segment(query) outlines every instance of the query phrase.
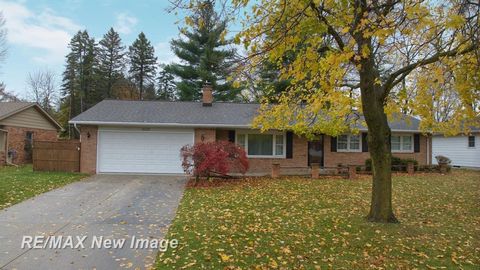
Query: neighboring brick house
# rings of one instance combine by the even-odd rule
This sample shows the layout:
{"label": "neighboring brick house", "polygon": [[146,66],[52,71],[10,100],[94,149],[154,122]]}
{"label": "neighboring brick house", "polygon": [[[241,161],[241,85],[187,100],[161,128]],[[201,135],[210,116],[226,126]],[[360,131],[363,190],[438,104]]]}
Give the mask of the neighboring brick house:
{"label": "neighboring brick house", "polygon": [[[311,163],[319,163],[325,167],[334,167],[340,165],[363,165],[369,155],[365,138],[366,128],[359,127],[361,133],[357,135],[346,134],[335,138],[320,134],[317,139],[312,141],[288,131],[271,131],[263,133],[251,128],[251,123],[258,111],[260,104],[217,102],[213,102],[210,87],[205,87],[202,102],[131,101],[113,100],[105,100],[70,121],[76,128],[80,129],[81,153],[80,171],[87,173],[182,173],[179,151],[182,145],[219,140],[228,140],[237,143],[246,149],[250,163],[249,174],[266,174],[271,171],[272,163],[279,163],[283,170],[308,170]],[[392,131],[392,150],[394,156],[414,158],[421,164],[430,164],[430,138],[421,134],[418,127],[420,122],[412,117],[404,116],[390,124]]]}
{"label": "neighboring brick house", "polygon": [[0,167],[7,162],[15,164],[23,164],[32,162],[32,144],[34,140],[43,141],[56,141],[58,132],[62,127],[44,110],[36,103],[27,102],[0,102]]}

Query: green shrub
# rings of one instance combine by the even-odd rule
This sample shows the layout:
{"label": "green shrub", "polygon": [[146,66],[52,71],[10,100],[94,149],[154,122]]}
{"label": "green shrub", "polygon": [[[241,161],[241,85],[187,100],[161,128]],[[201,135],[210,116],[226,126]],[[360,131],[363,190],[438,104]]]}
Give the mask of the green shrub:
{"label": "green shrub", "polygon": [[[406,167],[409,162],[413,162],[413,163],[415,167],[418,165],[418,161],[412,158],[408,158],[404,159],[398,157],[392,156],[392,161],[391,159],[392,167],[392,171],[405,171],[406,169]],[[367,171],[371,171],[372,169],[372,162],[371,158],[369,158],[365,160],[365,166]]]}

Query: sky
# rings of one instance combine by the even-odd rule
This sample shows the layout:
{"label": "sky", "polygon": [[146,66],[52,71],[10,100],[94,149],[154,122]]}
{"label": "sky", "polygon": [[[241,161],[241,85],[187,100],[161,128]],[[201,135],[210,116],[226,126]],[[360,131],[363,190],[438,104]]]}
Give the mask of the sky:
{"label": "sky", "polygon": [[170,5],[169,0],[0,0],[0,10],[6,19],[7,37],[7,58],[0,68],[0,80],[6,84],[7,90],[16,94],[23,99],[28,97],[26,80],[29,72],[47,69],[55,73],[57,85],[61,83],[65,60],[65,56],[68,52],[68,44],[72,36],[79,30],[87,29],[90,35],[98,42],[111,26],[120,34],[124,45],[129,46],[142,30],[154,46],[159,62],[168,63],[178,60],[170,49],[169,43],[171,39],[177,37],[180,17],[166,10]]}

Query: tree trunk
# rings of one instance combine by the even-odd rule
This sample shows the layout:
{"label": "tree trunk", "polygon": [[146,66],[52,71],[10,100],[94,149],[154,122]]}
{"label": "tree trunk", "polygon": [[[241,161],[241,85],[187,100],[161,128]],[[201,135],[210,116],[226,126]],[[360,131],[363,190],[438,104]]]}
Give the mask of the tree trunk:
{"label": "tree trunk", "polygon": [[392,190],[391,167],[391,152],[390,143],[391,132],[384,109],[385,95],[385,90],[377,82],[379,77],[379,73],[374,62],[373,57],[362,61],[360,71],[360,86],[363,112],[368,128],[368,147],[372,161],[373,176],[371,206],[367,219],[373,222],[395,223],[398,222],[393,213],[392,206]]}
{"label": "tree trunk", "polygon": [[392,192],[391,161],[390,138],[391,133],[383,107],[378,106],[364,105],[369,103],[364,102],[363,109],[368,128],[368,145],[372,163],[373,177],[371,202],[370,211],[367,217],[369,221],[378,222],[398,222],[393,213],[392,206]]}

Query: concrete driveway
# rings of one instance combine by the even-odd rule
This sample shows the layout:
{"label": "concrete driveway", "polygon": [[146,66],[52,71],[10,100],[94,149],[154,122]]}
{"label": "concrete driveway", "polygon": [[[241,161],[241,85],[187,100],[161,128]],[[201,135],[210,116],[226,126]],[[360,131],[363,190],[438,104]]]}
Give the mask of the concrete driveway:
{"label": "concrete driveway", "polygon": [[[21,203],[0,211],[0,269],[141,269],[148,268],[154,264],[158,249],[154,248],[129,248],[133,237],[140,239],[161,239],[175,215],[176,209],[182,196],[186,177],[151,175],[146,176],[130,175],[97,175],[87,179],[41,195]],[[44,236],[45,248],[37,248],[23,236]],[[109,248],[104,239],[126,239],[123,248]],[[52,241],[62,236],[62,243],[66,248],[56,248]],[[82,245],[78,245],[77,237],[86,237]],[[70,236],[73,240],[74,248],[68,243]],[[23,250],[21,247],[23,239],[25,241]],[[95,248],[90,247],[95,241]],[[99,249],[98,242],[102,243]],[[30,249],[27,243],[32,244]]]}

